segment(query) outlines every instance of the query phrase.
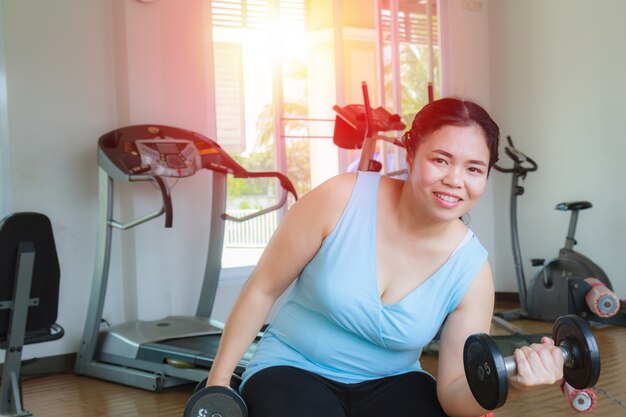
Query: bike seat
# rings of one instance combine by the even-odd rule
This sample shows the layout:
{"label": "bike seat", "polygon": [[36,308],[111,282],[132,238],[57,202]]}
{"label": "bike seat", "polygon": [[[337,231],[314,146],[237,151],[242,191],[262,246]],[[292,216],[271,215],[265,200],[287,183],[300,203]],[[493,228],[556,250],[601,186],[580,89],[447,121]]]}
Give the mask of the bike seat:
{"label": "bike seat", "polygon": [[566,211],[571,210],[581,210],[593,207],[591,203],[587,201],[578,201],[574,202],[565,202],[557,204],[556,208],[554,209]]}

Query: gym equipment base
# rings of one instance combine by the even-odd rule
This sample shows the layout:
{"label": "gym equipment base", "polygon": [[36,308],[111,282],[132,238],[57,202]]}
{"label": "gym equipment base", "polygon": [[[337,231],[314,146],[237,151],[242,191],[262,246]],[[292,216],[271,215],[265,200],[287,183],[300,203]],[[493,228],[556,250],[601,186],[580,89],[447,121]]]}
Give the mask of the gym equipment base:
{"label": "gym equipment base", "polygon": [[[191,380],[198,381],[205,377],[213,362],[221,336],[221,329],[210,325],[204,320],[195,316],[171,316],[155,321],[134,321],[123,323],[102,331],[99,336],[95,358],[104,364],[117,365],[125,368],[135,368],[136,372],[129,378],[135,382],[130,384],[147,390],[156,391],[169,387],[187,383]],[[109,380],[114,371],[105,366],[102,369],[98,367],[84,373]],[[252,344],[234,372],[241,374],[255,349],[257,344]],[[129,383],[125,376],[113,377],[114,382]],[[212,327],[213,331],[206,331]],[[168,333],[172,329],[177,331]],[[183,334],[182,338],[176,335]],[[164,375],[171,377],[166,379]]]}

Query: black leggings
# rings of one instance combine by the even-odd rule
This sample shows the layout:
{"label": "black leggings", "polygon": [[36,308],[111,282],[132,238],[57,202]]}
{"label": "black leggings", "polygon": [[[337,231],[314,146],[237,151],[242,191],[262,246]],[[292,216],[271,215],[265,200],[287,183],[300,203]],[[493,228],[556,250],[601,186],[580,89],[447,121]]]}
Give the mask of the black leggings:
{"label": "black leggings", "polygon": [[382,416],[405,417],[417,417],[446,416],[437,400],[435,379],[424,373],[414,372],[353,384],[345,384],[330,380],[310,372],[287,366],[277,366],[262,370],[253,375],[243,387],[242,395],[249,409],[250,417],[378,417]]}

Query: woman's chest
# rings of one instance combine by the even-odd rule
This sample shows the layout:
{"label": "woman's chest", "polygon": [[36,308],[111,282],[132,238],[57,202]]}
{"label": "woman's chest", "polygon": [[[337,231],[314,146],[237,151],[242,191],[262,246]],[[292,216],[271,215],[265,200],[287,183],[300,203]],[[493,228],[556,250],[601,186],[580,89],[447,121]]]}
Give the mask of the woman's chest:
{"label": "woman's chest", "polygon": [[388,237],[383,233],[378,233],[375,252],[375,270],[378,295],[382,304],[387,305],[397,303],[433,277],[449,258],[451,250],[447,248],[435,247],[426,243],[415,246],[403,245],[398,238]]}

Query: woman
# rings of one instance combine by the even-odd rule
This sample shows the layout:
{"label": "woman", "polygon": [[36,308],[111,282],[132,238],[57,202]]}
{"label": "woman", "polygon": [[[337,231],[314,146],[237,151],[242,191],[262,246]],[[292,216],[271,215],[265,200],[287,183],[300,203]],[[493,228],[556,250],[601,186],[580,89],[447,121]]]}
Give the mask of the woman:
{"label": "woman", "polygon": [[[402,137],[407,149],[408,176],[404,182],[371,173],[345,174],[332,178],[307,194],[292,207],[275,233],[232,310],[207,385],[229,385],[231,373],[263,323],[277,298],[294,282],[288,298],[269,327],[243,376],[242,393],[252,417],[281,416],[402,416],[479,415],[485,412],[473,399],[464,375],[462,351],[466,338],[473,333],[489,332],[494,300],[492,274],[484,247],[460,219],[475,205],[485,188],[491,167],[497,161],[499,128],[487,113],[475,103],[447,97],[427,105],[417,114],[409,131]],[[563,356],[548,338],[542,343],[515,352],[519,373],[511,379],[512,388],[557,382],[562,376]],[[421,369],[419,362],[421,347],[430,341],[442,325],[437,381]]]}

